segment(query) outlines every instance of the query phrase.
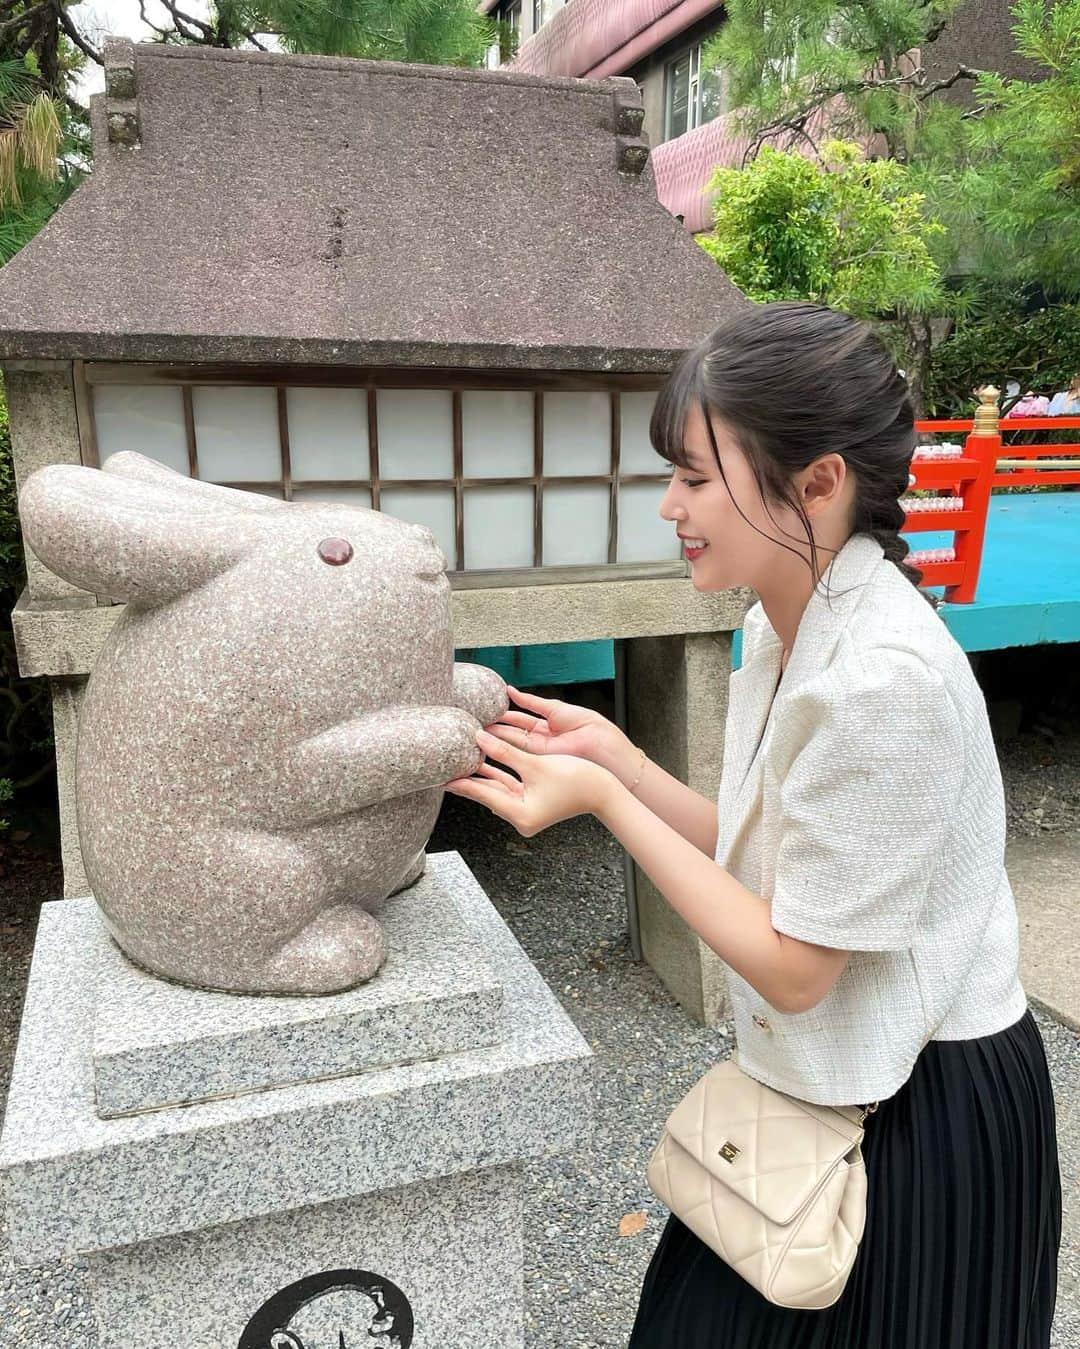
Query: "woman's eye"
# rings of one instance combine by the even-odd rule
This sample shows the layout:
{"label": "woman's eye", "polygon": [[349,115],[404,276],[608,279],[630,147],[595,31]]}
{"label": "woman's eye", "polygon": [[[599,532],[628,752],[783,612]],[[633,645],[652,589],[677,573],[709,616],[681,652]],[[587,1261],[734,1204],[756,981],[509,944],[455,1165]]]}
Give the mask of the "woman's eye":
{"label": "woman's eye", "polygon": [[698,480],[684,478],[680,480],[690,487],[696,487],[702,484],[705,480]]}

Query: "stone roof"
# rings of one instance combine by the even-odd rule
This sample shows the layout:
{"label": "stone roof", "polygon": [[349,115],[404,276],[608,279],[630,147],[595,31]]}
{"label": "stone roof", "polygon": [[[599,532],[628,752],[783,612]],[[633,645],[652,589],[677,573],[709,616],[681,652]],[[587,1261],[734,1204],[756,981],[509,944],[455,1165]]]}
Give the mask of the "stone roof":
{"label": "stone roof", "polygon": [[647,145],[640,137],[641,94],[631,79],[595,81],[313,56],[166,46],[107,40],[105,92],[90,101],[95,145],[94,171],[43,230],[0,273],[0,357],[202,362],[217,361],[588,370],[662,370],[733,308],[749,303],[657,200]]}

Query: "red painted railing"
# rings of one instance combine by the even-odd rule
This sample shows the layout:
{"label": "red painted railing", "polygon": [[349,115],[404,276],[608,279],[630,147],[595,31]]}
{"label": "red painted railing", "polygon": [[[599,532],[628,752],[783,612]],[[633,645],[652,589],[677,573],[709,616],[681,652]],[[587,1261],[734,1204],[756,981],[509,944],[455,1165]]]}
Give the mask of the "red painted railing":
{"label": "red painted railing", "polygon": [[963,603],[975,600],[991,493],[995,486],[1080,485],[1080,444],[1060,443],[1026,444],[1004,443],[1003,437],[1020,431],[1080,429],[1080,417],[998,419],[995,402],[985,398],[975,419],[922,420],[915,424],[919,434],[966,433],[963,445],[951,453],[936,445],[920,445],[912,462],[911,489],[936,493],[934,497],[906,498],[907,519],[902,531],[909,534],[927,531],[953,531],[954,544],[946,549],[913,550],[909,560],[923,572],[923,586],[944,586],[946,600]]}
{"label": "red painted railing", "polygon": [[[1006,416],[999,423],[1003,444],[993,478],[993,487],[1080,485],[1080,442],[1045,442],[1034,444],[1020,444],[1011,439],[1014,434],[1031,431],[1060,431],[1066,429],[1080,430],[1080,416],[1026,417],[1013,419]],[[973,422],[969,420],[934,420],[917,422],[917,430],[933,433],[971,430]],[[1040,464],[1039,460],[1049,460],[1047,464]]]}

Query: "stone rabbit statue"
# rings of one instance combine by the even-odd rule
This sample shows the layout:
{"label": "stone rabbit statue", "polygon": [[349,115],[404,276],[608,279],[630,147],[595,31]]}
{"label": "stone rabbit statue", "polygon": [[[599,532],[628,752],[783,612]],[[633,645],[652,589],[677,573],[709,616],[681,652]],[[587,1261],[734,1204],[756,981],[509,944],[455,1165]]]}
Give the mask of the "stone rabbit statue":
{"label": "stone rabbit statue", "polygon": [[127,602],[91,674],[81,711],[76,760],[77,821],[87,875],[110,932],[127,956],[145,969],[182,984],[243,993],[320,994],[343,990],[373,977],[387,956],[382,930],[371,909],[418,878],[447,780],[474,772],[484,758],[473,736],[509,706],[504,682],[489,668],[454,662],[446,561],[429,530],[364,507],[330,503],[296,504],[191,480],[134,452],[111,455],[102,470],[51,464],[30,476],[20,494],[21,520],[28,545],[57,574],[99,596]]}

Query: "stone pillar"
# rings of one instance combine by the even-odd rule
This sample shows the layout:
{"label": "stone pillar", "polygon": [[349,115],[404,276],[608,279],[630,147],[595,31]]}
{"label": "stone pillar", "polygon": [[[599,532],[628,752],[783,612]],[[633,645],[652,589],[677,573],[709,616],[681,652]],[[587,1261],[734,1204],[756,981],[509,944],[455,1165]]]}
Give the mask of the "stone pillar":
{"label": "stone pillar", "polygon": [[[626,642],[627,719],[629,736],[664,769],[710,799],[716,800],[719,786],[731,664],[731,631],[635,638]],[[634,867],[642,955],[677,1000],[696,1019],[709,1026],[729,1016],[725,967],[717,955],[703,942],[659,892],[640,867]]]}
{"label": "stone pillar", "polygon": [[[48,464],[82,462],[73,374],[71,362],[8,362],[3,369],[16,482],[18,489],[31,473]],[[28,582],[27,590],[31,601],[83,596],[88,604],[96,603],[93,596],[55,575],[25,547]]]}
{"label": "stone pillar", "polygon": [[[31,473],[48,464],[81,464],[82,458],[72,363],[68,361],[27,360],[5,362],[3,369],[16,482],[19,489]],[[85,677],[58,677],[49,669],[57,769],[58,795],[65,896],[86,894],[87,886],[77,834],[74,791],[74,758],[79,704],[86,681]],[[42,614],[58,601],[64,610],[97,607],[96,597],[52,573],[24,543],[27,583],[19,608],[35,608]],[[41,673],[20,648],[20,664],[24,675]]]}
{"label": "stone pillar", "polygon": [[524,1208],[527,1161],[579,1147],[589,1135],[593,1105],[593,1053],[457,853],[428,854],[422,877],[378,906],[391,957],[378,975],[358,988],[327,997],[250,997],[183,988],[148,975],[121,956],[90,897],[43,905],[0,1145],[10,1247],[22,1267],[79,1253],[88,1263],[101,1349],[137,1349],[182,1342],[185,1349],[264,1349],[271,1344],[335,1345],[391,1341],[417,1349],[524,1349]]}
{"label": "stone pillar", "polygon": [[65,897],[89,894],[77,828],[75,781],[75,756],[79,711],[87,681],[86,677],[50,679],[55,747],[64,890]]}

